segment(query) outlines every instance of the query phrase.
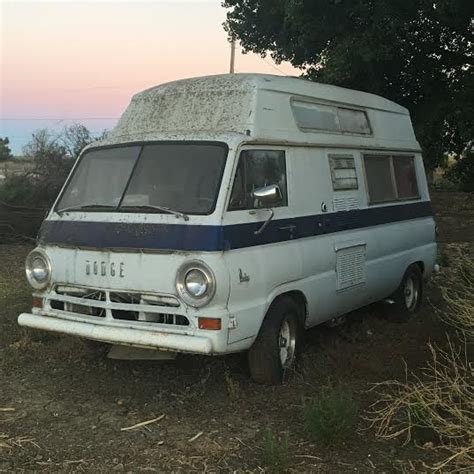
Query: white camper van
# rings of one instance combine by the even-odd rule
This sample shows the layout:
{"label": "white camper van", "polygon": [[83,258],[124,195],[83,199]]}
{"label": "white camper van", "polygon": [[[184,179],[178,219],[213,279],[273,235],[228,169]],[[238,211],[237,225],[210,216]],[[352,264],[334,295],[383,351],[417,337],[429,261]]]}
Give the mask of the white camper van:
{"label": "white camper van", "polygon": [[27,258],[26,275],[34,291],[33,310],[19,316],[19,325],[105,342],[114,347],[125,346],[162,351],[216,355],[247,351],[252,378],[261,383],[279,383],[284,379],[300,347],[303,329],[334,320],[346,313],[379,300],[390,299],[401,316],[415,313],[421,302],[424,283],[436,267],[435,228],[421,155],[407,109],[375,95],[293,78],[252,74],[238,74],[193,78],[161,85],[136,94],[118,123],[105,140],[91,144],[83,152],[41,229],[37,247]]}

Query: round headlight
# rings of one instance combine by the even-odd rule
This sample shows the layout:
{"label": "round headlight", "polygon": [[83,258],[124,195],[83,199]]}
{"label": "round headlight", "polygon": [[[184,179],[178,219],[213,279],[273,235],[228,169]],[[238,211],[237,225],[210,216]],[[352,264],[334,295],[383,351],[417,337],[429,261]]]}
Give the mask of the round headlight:
{"label": "round headlight", "polygon": [[215,278],[213,273],[207,265],[200,261],[192,261],[184,264],[178,271],[176,282],[176,286],[178,293],[183,301],[191,306],[200,307],[209,303],[215,294]]}
{"label": "round headlight", "polygon": [[186,291],[191,295],[197,298],[202,297],[206,293],[208,286],[207,278],[205,274],[201,270],[197,269],[192,269],[186,274],[185,279],[185,283]]}
{"label": "round headlight", "polygon": [[27,279],[29,283],[34,289],[41,290],[46,288],[49,283],[51,275],[51,264],[48,257],[45,252],[39,249],[35,249],[29,254],[26,260],[25,270]]}

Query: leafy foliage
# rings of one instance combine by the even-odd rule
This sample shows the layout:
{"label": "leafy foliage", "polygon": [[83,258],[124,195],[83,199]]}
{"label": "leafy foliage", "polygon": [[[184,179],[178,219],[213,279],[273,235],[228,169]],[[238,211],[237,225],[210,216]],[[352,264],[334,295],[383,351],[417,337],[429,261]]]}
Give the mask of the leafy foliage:
{"label": "leafy foliage", "polygon": [[225,0],[223,6],[229,9],[225,26],[230,36],[239,39],[245,51],[252,51],[265,56],[268,51],[277,62],[286,61],[303,70],[306,77],[318,81],[370,92],[384,96],[405,106],[410,110],[418,138],[423,148],[428,167],[432,168],[443,163],[446,150],[459,153],[474,134],[474,81],[472,63],[472,19],[474,7],[471,0],[320,0]]}
{"label": "leafy foliage", "polygon": [[309,432],[314,438],[318,442],[325,445],[330,445],[335,444],[347,438],[353,431],[355,425],[357,413],[357,406],[350,391],[345,387],[341,385],[335,386],[328,385],[323,387],[320,396],[305,407],[305,416],[307,428]]}
{"label": "leafy foliage", "polygon": [[446,171],[445,176],[448,180],[454,183],[461,191],[470,192],[474,192],[474,141],[469,143],[465,150],[454,165]]}
{"label": "leafy foliage", "polygon": [[8,145],[9,145],[9,141],[8,137],[4,137],[6,138],[0,138],[0,161],[5,161],[12,158],[13,157],[11,151],[11,150]]}

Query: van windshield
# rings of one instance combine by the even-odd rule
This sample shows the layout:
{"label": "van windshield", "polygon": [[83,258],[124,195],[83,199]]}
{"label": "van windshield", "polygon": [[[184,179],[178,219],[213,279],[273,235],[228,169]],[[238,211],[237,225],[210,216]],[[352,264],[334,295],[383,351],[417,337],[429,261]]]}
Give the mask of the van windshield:
{"label": "van windshield", "polygon": [[89,211],[141,212],[171,212],[187,214],[209,214],[214,211],[227,154],[227,147],[222,143],[200,143],[194,142],[164,143],[124,146],[91,150],[82,156],[55,208],[56,212]]}

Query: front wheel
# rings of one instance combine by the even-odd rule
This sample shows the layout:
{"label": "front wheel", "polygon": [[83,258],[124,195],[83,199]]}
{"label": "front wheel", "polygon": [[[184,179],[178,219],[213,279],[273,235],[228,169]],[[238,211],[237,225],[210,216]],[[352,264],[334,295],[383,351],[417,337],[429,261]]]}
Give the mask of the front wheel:
{"label": "front wheel", "polygon": [[423,295],[423,278],[421,270],[418,265],[414,264],[407,269],[404,275],[400,285],[392,297],[394,301],[391,311],[395,318],[400,321],[406,321],[412,317],[419,309],[422,303]]}
{"label": "front wheel", "polygon": [[265,318],[256,340],[248,353],[248,359],[251,376],[255,382],[268,385],[281,384],[285,379],[290,369],[294,366],[297,354],[300,348],[301,340],[300,308],[291,298],[283,297],[271,306]]}

